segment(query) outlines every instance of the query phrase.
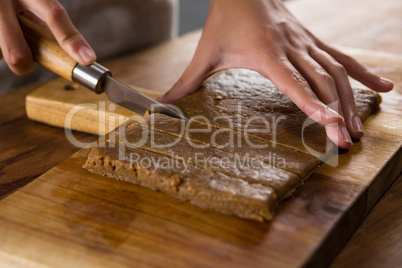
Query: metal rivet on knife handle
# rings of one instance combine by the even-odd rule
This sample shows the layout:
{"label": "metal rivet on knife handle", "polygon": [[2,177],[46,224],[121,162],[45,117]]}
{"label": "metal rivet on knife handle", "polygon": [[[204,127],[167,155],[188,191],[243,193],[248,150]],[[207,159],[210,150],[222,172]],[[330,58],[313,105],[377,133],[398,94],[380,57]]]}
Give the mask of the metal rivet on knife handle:
{"label": "metal rivet on knife handle", "polygon": [[102,84],[106,76],[111,76],[111,72],[103,66],[95,62],[95,63],[89,66],[83,66],[79,64],[74,68],[72,77],[74,81],[79,83],[94,91],[99,94],[104,92],[104,88],[103,90]]}
{"label": "metal rivet on knife handle", "polygon": [[105,76],[111,75],[109,70],[97,63],[90,66],[81,66],[64,51],[59,45],[52,34],[30,20],[18,14],[19,21],[25,37],[31,49],[34,60],[43,66],[61,76],[71,81],[80,83],[98,93],[102,93],[103,89],[101,86]]}
{"label": "metal rivet on knife handle", "polygon": [[59,45],[51,33],[42,28],[37,24],[18,14],[19,21],[27,41],[30,46],[34,60],[43,66],[61,76],[71,81],[79,83],[98,93],[105,92],[109,99],[119,105],[140,114],[144,114],[148,110],[156,105],[158,112],[182,119],[186,119],[184,116],[168,107],[148,97],[134,89],[112,78],[109,70],[97,63],[87,66],[80,65],[65,52]]}

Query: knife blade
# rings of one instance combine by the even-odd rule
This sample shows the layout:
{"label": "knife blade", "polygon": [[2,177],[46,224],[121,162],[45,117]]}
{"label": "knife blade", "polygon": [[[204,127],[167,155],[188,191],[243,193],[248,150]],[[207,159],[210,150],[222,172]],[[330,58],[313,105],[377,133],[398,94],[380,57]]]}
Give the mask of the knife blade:
{"label": "knife blade", "polygon": [[32,21],[20,15],[19,14],[18,18],[25,37],[31,49],[34,60],[46,68],[71,81],[79,83],[99,94],[104,92],[108,96],[109,100],[117,104],[133,111],[139,114],[144,115],[148,110],[152,113],[162,113],[179,119],[188,120],[183,114],[170,107],[150,98],[134,89],[115,79],[109,70],[98,63],[95,63],[89,66],[83,66],[79,64],[66,53],[58,44],[53,35]]}
{"label": "knife blade", "polygon": [[150,98],[149,97],[111,77],[112,76],[106,76],[104,83],[104,91],[108,97],[111,101],[117,104],[133,111],[139,114],[144,114],[148,111],[152,113],[161,113],[173,117],[185,120],[189,120],[182,114],[174,109],[162,104],[155,100]]}
{"label": "knife blade", "polygon": [[95,63],[89,66],[84,66],[77,64],[73,71],[72,79],[77,82],[83,85],[99,94],[104,92],[108,97],[110,101],[137,113],[143,115],[148,111],[151,113],[160,113],[184,120],[188,120],[183,114],[173,108],[167,106],[156,101],[127,85],[113,78],[109,70],[98,63]]}

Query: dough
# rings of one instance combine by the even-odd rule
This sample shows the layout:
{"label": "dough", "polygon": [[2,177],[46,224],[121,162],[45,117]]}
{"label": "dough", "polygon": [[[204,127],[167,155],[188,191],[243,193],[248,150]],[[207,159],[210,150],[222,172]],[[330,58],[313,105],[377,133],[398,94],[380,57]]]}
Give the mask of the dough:
{"label": "dough", "polygon": [[[98,147],[93,148],[84,167],[91,172],[134,183],[186,200],[197,206],[240,217],[260,221],[271,220],[279,201],[287,197],[308,178],[325,158],[332,155],[336,146],[327,139],[324,128],[319,124],[310,122],[307,116],[300,110],[267,79],[252,71],[237,69],[223,72],[207,81],[200,90],[174,103],[190,121],[185,121],[160,114],[152,114],[141,120],[129,122],[118,131],[110,133]],[[380,105],[379,95],[369,90],[354,89],[360,115],[363,120]]]}

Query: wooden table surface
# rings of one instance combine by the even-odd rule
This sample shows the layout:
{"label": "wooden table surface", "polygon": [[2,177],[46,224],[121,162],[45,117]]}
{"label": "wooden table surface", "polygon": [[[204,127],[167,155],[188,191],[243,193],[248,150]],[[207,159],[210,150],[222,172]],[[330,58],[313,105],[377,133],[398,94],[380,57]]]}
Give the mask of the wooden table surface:
{"label": "wooden table surface", "polygon": [[[381,1],[367,0],[301,0],[287,3],[290,8],[304,24],[318,36],[330,43],[402,54],[402,18],[402,2],[398,0],[385,0]],[[0,199],[24,186],[78,150],[67,141],[63,130],[30,121],[26,118],[24,106],[25,96],[37,87],[33,85],[0,96]],[[396,267],[402,265],[402,196],[402,177],[400,176],[357,231],[348,244],[333,263],[332,267],[353,267],[357,265],[365,267]],[[128,83],[155,90],[166,91],[168,86],[173,84],[190,60],[200,33],[196,32],[163,45],[159,57],[153,58],[146,57],[153,49],[109,61],[105,63],[114,73],[116,77]],[[387,103],[395,113],[402,114],[399,108],[402,95],[395,92],[385,97],[386,101],[393,101],[394,105]],[[94,140],[98,137],[76,132],[76,138],[88,141]]]}

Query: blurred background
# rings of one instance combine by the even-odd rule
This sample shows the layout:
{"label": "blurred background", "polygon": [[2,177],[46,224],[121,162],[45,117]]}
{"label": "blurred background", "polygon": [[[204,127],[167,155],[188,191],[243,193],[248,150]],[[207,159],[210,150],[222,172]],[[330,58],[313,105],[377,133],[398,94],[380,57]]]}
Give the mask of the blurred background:
{"label": "blurred background", "polygon": [[208,12],[209,0],[180,0],[179,35],[182,35],[186,33],[203,27]]}
{"label": "blurred background", "polygon": [[180,0],[179,29],[179,35],[182,35],[186,33],[203,27],[208,12],[209,0]]}

